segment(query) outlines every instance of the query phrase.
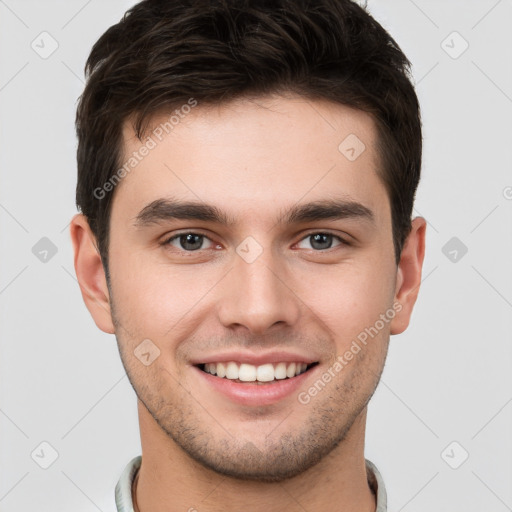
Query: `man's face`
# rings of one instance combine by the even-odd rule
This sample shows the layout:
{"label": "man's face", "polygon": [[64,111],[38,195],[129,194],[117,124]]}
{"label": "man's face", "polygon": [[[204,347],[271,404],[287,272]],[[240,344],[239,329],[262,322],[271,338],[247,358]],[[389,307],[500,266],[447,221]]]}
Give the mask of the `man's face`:
{"label": "man's face", "polygon": [[[198,105],[161,141],[152,136],[157,144],[117,186],[112,206],[109,251],[111,307],[122,361],[138,397],[164,432],[194,459],[219,472],[241,478],[277,480],[301,473],[332,451],[361,417],[380,377],[387,351],[397,279],[389,199],[379,175],[375,125],[369,115],[340,105],[290,96],[238,101],[208,109]],[[173,218],[168,204],[192,202],[215,209],[229,224],[210,218]],[[336,218],[317,208],[315,215],[286,216],[290,210],[321,202],[346,203]],[[205,373],[204,362],[222,375],[230,361],[231,372],[244,363],[241,377],[251,379],[258,365],[261,379],[275,377],[271,382],[242,381]],[[358,342],[360,350],[340,368],[333,366],[338,356],[343,356],[366,331],[366,344]],[[125,161],[142,146],[125,124]],[[302,375],[282,379],[284,368],[291,375],[294,362],[309,367]],[[154,127],[169,117],[154,119]]]}

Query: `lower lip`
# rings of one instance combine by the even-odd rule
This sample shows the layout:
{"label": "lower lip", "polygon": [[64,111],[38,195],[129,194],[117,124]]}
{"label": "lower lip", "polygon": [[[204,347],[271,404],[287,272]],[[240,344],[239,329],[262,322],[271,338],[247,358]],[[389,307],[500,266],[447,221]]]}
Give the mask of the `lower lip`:
{"label": "lower lip", "polygon": [[299,389],[304,382],[316,369],[318,364],[300,375],[290,378],[279,380],[275,380],[269,383],[259,384],[255,382],[240,383],[226,378],[222,378],[209,374],[194,366],[193,368],[206,383],[227,397],[234,402],[243,405],[256,406],[260,406],[273,404],[298,392]]}

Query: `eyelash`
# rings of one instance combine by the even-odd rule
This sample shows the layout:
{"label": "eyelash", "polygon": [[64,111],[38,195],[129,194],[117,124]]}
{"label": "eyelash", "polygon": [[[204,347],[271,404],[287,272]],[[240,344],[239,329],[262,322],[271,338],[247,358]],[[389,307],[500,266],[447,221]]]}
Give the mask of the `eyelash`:
{"label": "eyelash", "polygon": [[[307,234],[302,238],[300,239],[298,243],[306,239],[319,234],[331,236],[339,241],[341,243],[337,246],[322,250],[308,249],[314,252],[320,253],[324,253],[335,249],[340,246],[350,246],[351,244],[344,239],[337,235],[328,231],[315,231]],[[174,235],[167,239],[162,242],[162,245],[165,246],[171,245],[171,242],[183,236],[191,234],[194,235],[198,235],[214,243],[208,236],[203,234],[199,232],[191,231],[185,231]],[[189,251],[183,249],[179,249],[179,252],[189,253],[191,254],[198,253],[203,250],[200,249]]]}

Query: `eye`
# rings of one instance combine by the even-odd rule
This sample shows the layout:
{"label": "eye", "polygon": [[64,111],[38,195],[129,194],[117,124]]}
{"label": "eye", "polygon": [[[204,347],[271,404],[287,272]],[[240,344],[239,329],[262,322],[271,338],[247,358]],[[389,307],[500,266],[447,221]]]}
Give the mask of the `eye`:
{"label": "eye", "polygon": [[312,233],[305,237],[301,242],[308,240],[312,240],[310,246],[305,248],[307,249],[311,248],[315,250],[324,250],[332,248],[333,239],[337,239],[340,243],[337,245],[350,245],[340,237],[330,233],[324,232],[318,232],[316,233]]}
{"label": "eye", "polygon": [[[206,235],[194,232],[184,232],[172,236],[163,242],[164,247],[169,245],[186,252],[193,252],[211,248],[215,245]],[[350,244],[338,236],[327,232],[316,232],[308,235],[299,242],[299,244],[309,240],[311,245],[308,247],[300,247],[298,248],[312,249],[316,251],[324,251],[340,245],[348,245]],[[206,240],[210,245],[207,247],[203,247]],[[333,246],[333,240],[338,240],[338,244]]]}
{"label": "eye", "polygon": [[206,249],[203,247],[203,243],[206,239],[212,244],[214,243],[208,238],[204,235],[198,233],[190,232],[186,232],[175,235],[165,241],[162,245],[171,245],[187,252],[197,251],[201,249]]}

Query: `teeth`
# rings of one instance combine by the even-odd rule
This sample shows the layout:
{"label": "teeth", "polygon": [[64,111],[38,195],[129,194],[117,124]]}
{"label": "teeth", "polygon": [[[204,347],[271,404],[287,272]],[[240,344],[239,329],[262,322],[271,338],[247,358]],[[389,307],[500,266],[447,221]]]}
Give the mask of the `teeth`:
{"label": "teeth", "polygon": [[[222,363],[217,363],[216,368],[216,373],[218,377],[225,377],[226,375],[226,366]],[[214,364],[213,366],[215,366]]]}
{"label": "teeth", "polygon": [[257,380],[261,382],[268,382],[274,380],[275,376],[275,373],[274,368],[272,364],[265,364],[257,367],[256,376]]}
{"label": "teeth", "polygon": [[239,370],[239,377],[238,375],[239,380],[246,382],[256,381],[257,368],[255,366],[247,364],[241,364]]}
{"label": "teeth", "polygon": [[222,378],[226,378],[232,380],[239,380],[243,382],[252,382],[256,381],[263,382],[269,382],[297,376],[306,371],[307,367],[307,363],[290,363],[282,362],[274,364],[269,363],[258,366],[244,363],[239,364],[232,361],[231,362],[207,363],[204,366],[204,371]]}
{"label": "teeth", "polygon": [[286,374],[286,363],[282,362],[277,364],[274,370],[274,378],[277,379],[285,379],[287,375]]}
{"label": "teeth", "polygon": [[[238,365],[234,362],[230,362],[227,364],[226,371],[226,378],[235,380],[238,379],[239,375],[239,370]],[[215,367],[215,363],[211,363],[210,365],[214,365]]]}

